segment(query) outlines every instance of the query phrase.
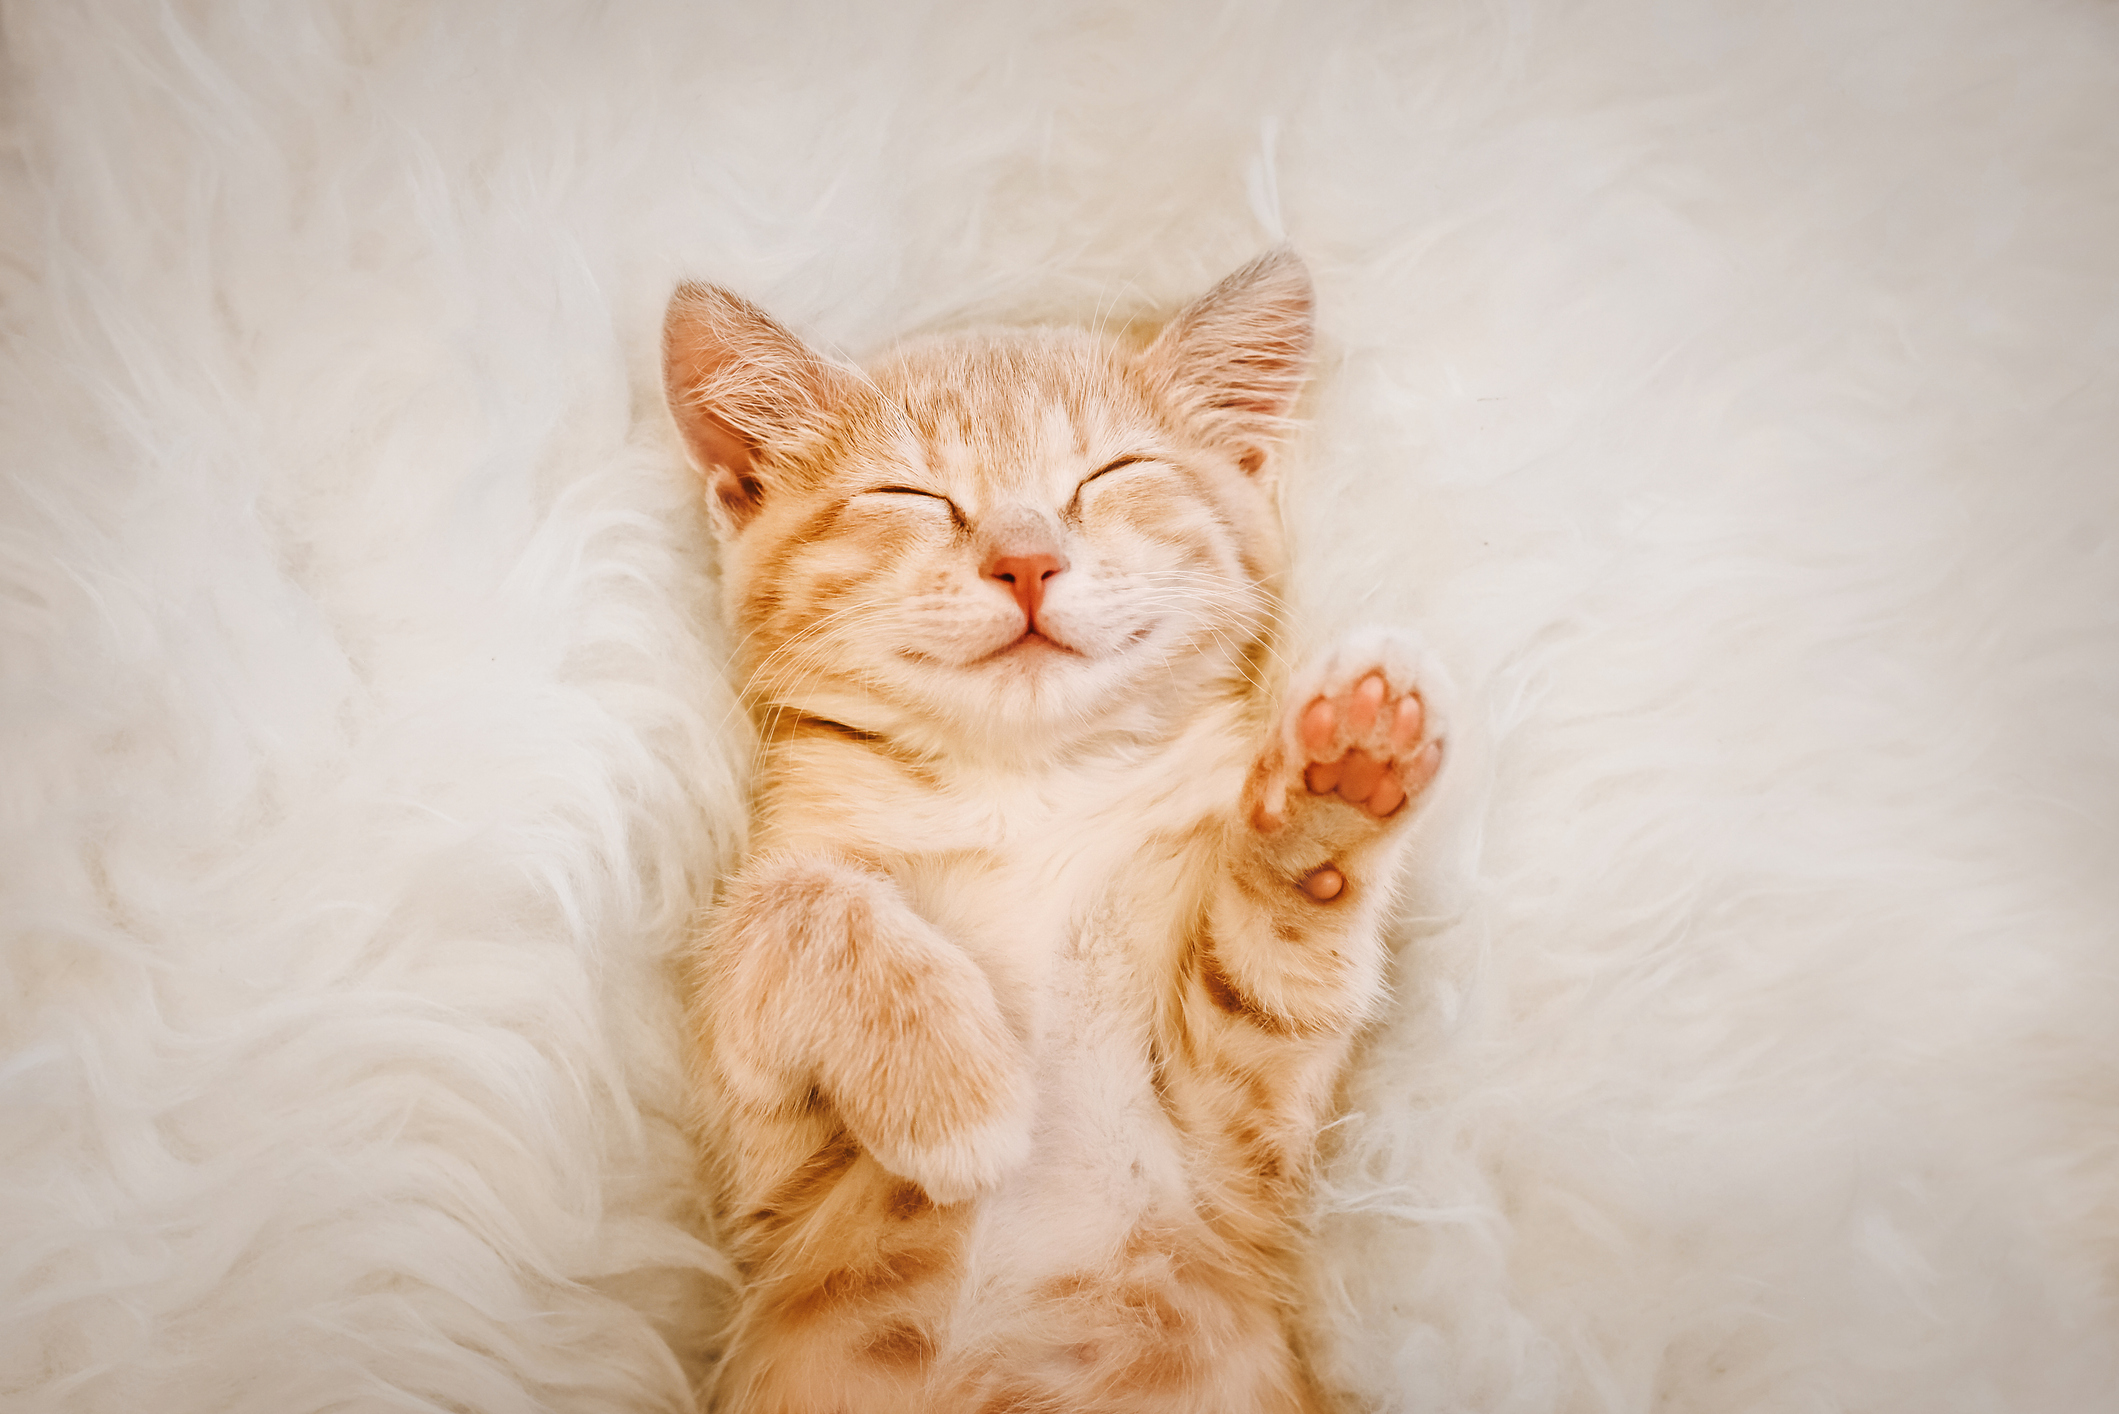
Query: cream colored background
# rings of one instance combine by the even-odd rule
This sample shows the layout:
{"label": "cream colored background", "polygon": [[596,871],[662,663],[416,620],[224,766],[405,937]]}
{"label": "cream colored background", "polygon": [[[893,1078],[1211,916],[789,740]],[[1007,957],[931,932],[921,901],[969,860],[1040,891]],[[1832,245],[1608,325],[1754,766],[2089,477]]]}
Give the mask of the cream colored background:
{"label": "cream colored background", "polygon": [[653,333],[675,279],[720,280],[849,354],[911,329],[985,318],[1125,319],[1175,303],[1284,232],[1311,260],[1323,301],[1313,429],[1290,501],[1308,631],[1371,618],[1424,625],[1466,688],[1462,747],[1403,931],[1394,1013],[1365,1050],[1320,1196],[1311,1301],[1320,1367],[1353,1408],[1416,1411],[2092,1411],[2119,1391],[2119,727],[2119,9],[2086,0],[1130,5],[47,4],[7,6],[0,240],[0,1404],[11,1410],[679,1410],[727,1290],[687,1188],[668,958],[740,831],[740,792],[701,524],[654,391]]}

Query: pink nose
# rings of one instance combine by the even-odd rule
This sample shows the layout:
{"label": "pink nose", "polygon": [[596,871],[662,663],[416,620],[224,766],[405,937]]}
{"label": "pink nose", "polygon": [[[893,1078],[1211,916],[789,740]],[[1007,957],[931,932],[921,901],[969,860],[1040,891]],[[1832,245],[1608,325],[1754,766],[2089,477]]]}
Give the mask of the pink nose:
{"label": "pink nose", "polygon": [[1046,581],[1067,569],[1067,562],[1052,554],[1001,556],[990,562],[985,571],[986,576],[1009,585],[1017,602],[1023,609],[1030,624],[1034,627],[1037,613],[1043,598]]}

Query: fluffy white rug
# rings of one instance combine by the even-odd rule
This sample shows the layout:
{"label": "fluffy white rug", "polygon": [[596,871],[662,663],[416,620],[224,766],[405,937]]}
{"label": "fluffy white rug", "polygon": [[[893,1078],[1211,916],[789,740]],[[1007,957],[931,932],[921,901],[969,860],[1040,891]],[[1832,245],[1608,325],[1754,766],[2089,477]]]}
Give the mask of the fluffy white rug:
{"label": "fluffy white rug", "polygon": [[723,281],[849,353],[913,328],[976,319],[1133,317],[1198,289],[1284,231],[1314,262],[1325,353],[1294,519],[1309,623],[1420,622],[1456,666],[1471,728],[1408,911],[1394,1013],[1364,1050],[1318,1204],[1312,1304],[1318,1365],[1352,1409],[2066,1411],[2112,1408],[2119,1382],[2119,467],[2119,10],[2090,0],[994,5],[21,3],[9,7],[0,219],[0,901],[0,1405],[19,1411],[683,1410],[728,1292],[688,1181],[668,958],[741,834],[741,785],[701,525],[655,392],[655,327],[680,275]]}

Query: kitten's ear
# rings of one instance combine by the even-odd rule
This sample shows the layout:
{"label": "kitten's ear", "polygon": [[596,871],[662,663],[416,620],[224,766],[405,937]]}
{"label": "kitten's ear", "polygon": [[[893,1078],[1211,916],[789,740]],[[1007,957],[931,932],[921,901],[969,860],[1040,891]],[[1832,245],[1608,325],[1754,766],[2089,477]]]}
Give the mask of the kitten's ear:
{"label": "kitten's ear", "polygon": [[1306,268],[1290,247],[1274,249],[1232,274],[1169,322],[1142,356],[1142,367],[1172,400],[1234,449],[1243,468],[1254,475],[1266,462],[1266,448],[1279,437],[1308,370],[1312,344],[1314,294]]}
{"label": "kitten's ear", "polygon": [[742,531],[771,493],[773,454],[793,451],[820,432],[859,382],[857,375],[819,356],[750,302],[718,287],[689,283],[679,286],[668,307],[663,334],[663,368],[666,399],[693,462],[707,482],[716,531],[726,537]]}

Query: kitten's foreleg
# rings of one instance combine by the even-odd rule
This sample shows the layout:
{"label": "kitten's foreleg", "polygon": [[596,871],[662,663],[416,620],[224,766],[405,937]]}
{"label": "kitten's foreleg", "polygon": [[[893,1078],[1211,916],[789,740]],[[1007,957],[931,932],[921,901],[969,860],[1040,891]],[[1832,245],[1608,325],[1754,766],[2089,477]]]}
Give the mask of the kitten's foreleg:
{"label": "kitten's foreleg", "polygon": [[911,909],[893,880],[853,862],[816,854],[780,853],[754,860],[743,870],[718,918],[706,984],[713,1069],[737,1111],[769,1117],[821,1099],[884,1168],[916,1182],[938,1203],[956,1202],[990,1186],[1028,1157],[1031,1095],[1024,1049],[1003,1018],[988,979],[971,958]]}
{"label": "kitten's foreleg", "polygon": [[1213,954],[1202,960],[1202,984],[1221,1009],[1253,1013],[1261,1023],[1290,1032],[1317,1034],[1349,1031],[1381,996],[1381,953],[1378,934],[1409,821],[1442,760],[1442,715],[1447,686],[1440,669],[1408,634],[1372,629],[1351,636],[1298,676],[1246,786],[1237,817],[1227,829],[1226,866],[1213,883],[1207,915]]}

